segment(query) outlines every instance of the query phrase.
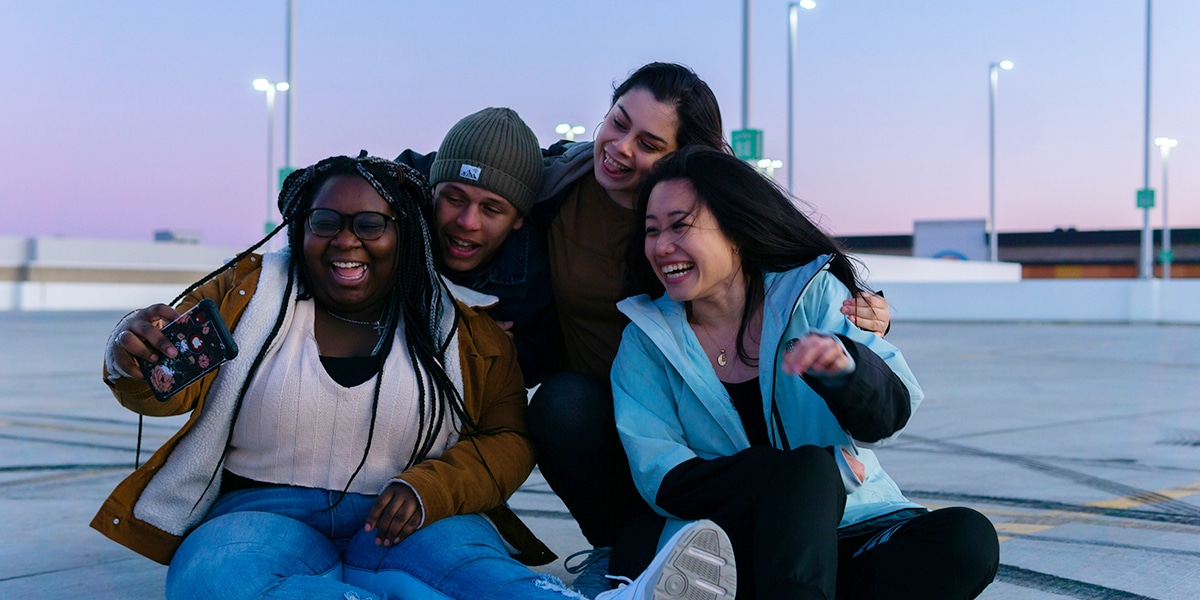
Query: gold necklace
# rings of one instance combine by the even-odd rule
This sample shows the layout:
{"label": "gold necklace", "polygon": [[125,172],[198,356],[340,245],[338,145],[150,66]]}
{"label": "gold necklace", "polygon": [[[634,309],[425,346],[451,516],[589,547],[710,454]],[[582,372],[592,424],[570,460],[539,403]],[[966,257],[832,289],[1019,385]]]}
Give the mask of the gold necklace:
{"label": "gold necklace", "polygon": [[723,348],[715,340],[704,324],[698,322],[696,323],[714,345],[720,350],[716,361],[720,367],[725,367],[728,363],[726,355],[726,350]]}

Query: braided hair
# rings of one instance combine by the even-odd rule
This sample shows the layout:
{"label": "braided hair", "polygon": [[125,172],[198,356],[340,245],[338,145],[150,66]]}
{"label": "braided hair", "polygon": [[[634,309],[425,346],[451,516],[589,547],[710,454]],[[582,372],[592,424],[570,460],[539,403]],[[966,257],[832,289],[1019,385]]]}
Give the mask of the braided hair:
{"label": "braided hair", "polygon": [[[383,357],[389,353],[399,325],[403,322],[405,348],[413,360],[418,393],[418,431],[415,446],[405,465],[406,469],[424,460],[433,449],[437,435],[450,417],[463,426],[463,437],[496,433],[501,431],[480,431],[466,410],[464,401],[445,369],[447,350],[457,330],[460,314],[436,270],[427,223],[432,204],[429,184],[419,172],[405,165],[369,155],[363,150],[357,157],[333,156],[287,176],[277,202],[283,221],[264,238],[181,293],[172,304],[242,260],[286,227],[292,263],[278,316],[267,339],[254,358],[250,371],[241,387],[234,410],[235,423],[242,402],[271,345],[281,328],[295,287],[297,300],[312,299],[312,284],[303,259],[305,215],[324,182],[339,175],[365,178],[396,215],[397,237],[395,281],[383,316],[384,332],[373,353]],[[384,360],[379,360],[373,396],[370,427],[361,460],[342,491],[346,492],[365,464],[374,435]],[[448,308],[454,312],[453,325],[445,333],[440,329]],[[227,453],[234,429],[230,426],[225,446]],[[428,387],[435,393],[432,399],[426,397]],[[216,480],[215,470],[208,487]]]}

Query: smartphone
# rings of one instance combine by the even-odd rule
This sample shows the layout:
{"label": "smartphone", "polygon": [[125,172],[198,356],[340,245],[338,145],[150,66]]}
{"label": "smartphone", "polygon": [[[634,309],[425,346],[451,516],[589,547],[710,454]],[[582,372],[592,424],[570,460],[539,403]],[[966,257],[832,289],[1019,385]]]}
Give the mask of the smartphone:
{"label": "smartphone", "polygon": [[238,355],[238,349],[214,302],[210,299],[205,299],[163,328],[162,333],[176,348],[178,353],[173,359],[163,355],[157,363],[151,363],[139,358],[141,370],[155,397],[160,401],[164,401]]}

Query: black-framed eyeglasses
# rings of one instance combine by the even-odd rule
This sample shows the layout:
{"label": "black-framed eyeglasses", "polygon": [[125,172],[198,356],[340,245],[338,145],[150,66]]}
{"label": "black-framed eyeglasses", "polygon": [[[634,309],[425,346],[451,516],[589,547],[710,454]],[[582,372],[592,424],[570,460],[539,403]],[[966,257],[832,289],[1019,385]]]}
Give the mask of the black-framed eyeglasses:
{"label": "black-framed eyeglasses", "polygon": [[379,239],[385,232],[390,221],[397,221],[396,217],[377,212],[367,211],[350,214],[344,214],[331,209],[317,208],[306,211],[309,230],[316,236],[328,238],[335,237],[344,227],[349,219],[351,231],[361,240],[370,241]]}

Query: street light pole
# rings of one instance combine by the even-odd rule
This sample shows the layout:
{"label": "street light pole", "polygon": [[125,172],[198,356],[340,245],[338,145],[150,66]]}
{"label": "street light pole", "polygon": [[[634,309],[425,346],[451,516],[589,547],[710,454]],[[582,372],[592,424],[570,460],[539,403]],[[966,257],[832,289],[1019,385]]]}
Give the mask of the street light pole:
{"label": "street light pole", "polygon": [[1169,280],[1173,257],[1171,251],[1171,241],[1168,217],[1168,159],[1170,150],[1178,145],[1177,140],[1165,137],[1159,137],[1154,139],[1154,144],[1159,147],[1162,161],[1162,252],[1161,256],[1162,270],[1162,276],[1163,280]]}
{"label": "street light pole", "polygon": [[275,210],[274,206],[275,186],[276,177],[274,172],[273,159],[273,150],[275,99],[276,92],[286,92],[289,88],[288,82],[280,82],[276,83],[264,78],[253,79],[252,85],[255,89],[266,93],[267,109],[268,114],[267,125],[267,171],[268,175],[267,196],[267,209],[264,227],[265,233],[269,234],[275,227],[274,216]]}
{"label": "street light pole", "polygon": [[[293,64],[294,52],[295,8],[295,0],[288,0],[287,9],[286,64],[285,68],[288,85],[294,82]],[[293,145],[292,141],[293,125],[293,119],[292,102],[294,93],[289,93],[285,98],[284,160],[284,168],[289,168],[292,163],[292,155]]]}
{"label": "street light pole", "polygon": [[793,183],[794,179],[794,102],[793,98],[794,90],[794,78],[798,17],[798,9],[803,8],[810,10],[816,6],[815,0],[800,0],[802,1],[789,3],[789,31],[787,93],[787,189],[789,193],[794,195]]}
{"label": "street light pole", "polygon": [[[1151,52],[1151,0],[1146,0],[1145,94],[1144,115],[1144,137],[1143,141],[1144,155],[1144,169],[1143,190],[1150,190],[1149,177],[1150,115]],[[1142,233],[1139,277],[1145,279],[1151,278],[1153,274],[1152,245],[1152,234],[1150,226],[1150,213],[1151,206],[1148,204],[1143,207],[1143,229]]]}
{"label": "street light pole", "polygon": [[743,0],[743,33],[742,72],[742,102],[741,121],[742,129],[749,129],[751,96],[750,92],[751,84],[751,76],[752,24],[753,0]]}
{"label": "street light pole", "polygon": [[996,63],[991,63],[989,67],[989,260],[993,262],[998,261],[998,235],[995,218],[995,134],[994,117],[999,69],[1010,70],[1015,66],[1011,60],[1003,60]]}

